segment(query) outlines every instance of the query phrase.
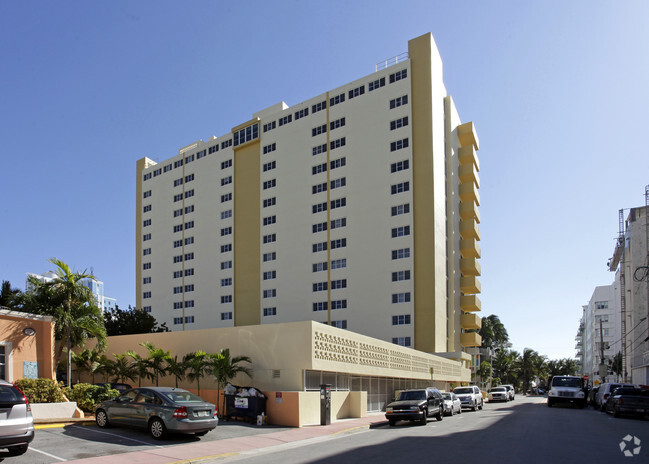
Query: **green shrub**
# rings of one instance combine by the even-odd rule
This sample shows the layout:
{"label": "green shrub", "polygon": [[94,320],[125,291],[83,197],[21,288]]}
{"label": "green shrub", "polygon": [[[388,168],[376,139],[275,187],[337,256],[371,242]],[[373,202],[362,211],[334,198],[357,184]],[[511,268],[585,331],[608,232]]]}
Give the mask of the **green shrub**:
{"label": "green shrub", "polygon": [[99,386],[86,383],[79,383],[69,387],[64,387],[64,391],[69,400],[77,402],[77,406],[85,412],[93,412],[97,405],[106,400],[112,399],[119,395],[119,391],[111,388],[107,385],[103,385]]}
{"label": "green shrub", "polygon": [[61,389],[61,385],[52,379],[42,378],[36,379],[21,379],[14,382],[14,385],[22,391],[28,399],[30,403],[49,403],[64,402],[65,400]]}

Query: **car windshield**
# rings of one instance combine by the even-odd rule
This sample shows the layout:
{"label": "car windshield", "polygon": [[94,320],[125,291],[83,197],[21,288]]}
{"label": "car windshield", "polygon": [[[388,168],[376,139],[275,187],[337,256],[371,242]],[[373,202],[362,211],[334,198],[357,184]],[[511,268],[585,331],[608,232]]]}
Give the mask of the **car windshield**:
{"label": "car windshield", "polygon": [[506,391],[506,389],[502,387],[495,387],[490,390],[490,392],[502,392]]}
{"label": "car windshield", "polygon": [[552,386],[561,387],[565,387],[582,388],[582,382],[580,378],[555,377],[552,381]]}
{"label": "car windshield", "polygon": [[469,394],[473,393],[473,389],[471,388],[455,388],[453,391],[453,393],[458,394]]}
{"label": "car windshield", "polygon": [[416,400],[421,400],[426,399],[426,395],[425,391],[421,391],[417,390],[419,391],[407,391],[401,392],[398,399],[399,401]]}
{"label": "car windshield", "polygon": [[179,390],[175,391],[167,391],[159,392],[160,394],[172,402],[179,403],[204,402],[204,400],[198,396],[188,391]]}
{"label": "car windshield", "polygon": [[453,398],[452,399],[452,394],[450,393],[443,393],[443,398],[448,400],[452,400]]}

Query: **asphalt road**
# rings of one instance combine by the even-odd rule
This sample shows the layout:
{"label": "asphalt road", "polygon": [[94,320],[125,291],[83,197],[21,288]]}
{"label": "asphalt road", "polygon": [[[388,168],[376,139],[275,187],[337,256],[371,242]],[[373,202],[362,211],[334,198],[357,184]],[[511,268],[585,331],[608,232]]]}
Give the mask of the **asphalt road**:
{"label": "asphalt road", "polygon": [[[649,463],[649,420],[626,418],[618,419],[592,409],[577,409],[561,406],[548,408],[543,397],[524,397],[519,395],[513,403],[485,404],[483,411],[467,411],[453,417],[447,417],[441,422],[430,420],[426,427],[400,421],[395,427],[383,426],[351,434],[320,439],[242,454],[233,457],[210,461],[211,463],[236,462],[272,464],[299,463],[410,463],[415,462],[438,463],[442,462],[552,464],[579,462],[596,463]],[[641,439],[641,448],[638,455],[626,458],[620,449],[620,444],[627,435]],[[631,450],[637,446],[632,444],[627,446]]]}

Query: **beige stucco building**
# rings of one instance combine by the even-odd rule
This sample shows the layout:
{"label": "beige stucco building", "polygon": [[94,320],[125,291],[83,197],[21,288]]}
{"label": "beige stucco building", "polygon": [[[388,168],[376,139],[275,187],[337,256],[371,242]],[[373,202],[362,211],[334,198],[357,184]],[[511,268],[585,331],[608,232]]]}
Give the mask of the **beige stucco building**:
{"label": "beige stucco building", "polygon": [[250,120],[233,126],[230,132],[185,146],[174,156],[158,163],[147,157],[137,161],[137,307],[146,310],[175,331],[215,328],[238,328],[312,320],[394,344],[467,362],[466,347],[480,345],[480,337],[472,331],[480,327],[480,282],[478,140],[473,123],[462,123],[443,82],[442,63],[431,33],[409,41],[408,52],[377,67],[373,73],[289,107],[283,102],[255,113]]}

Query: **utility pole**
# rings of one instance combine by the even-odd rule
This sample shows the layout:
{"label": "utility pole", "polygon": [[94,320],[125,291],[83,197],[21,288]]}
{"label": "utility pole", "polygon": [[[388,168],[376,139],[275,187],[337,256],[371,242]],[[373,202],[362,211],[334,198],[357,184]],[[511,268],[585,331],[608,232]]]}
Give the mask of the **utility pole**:
{"label": "utility pole", "polygon": [[599,373],[601,383],[606,383],[607,367],[604,360],[604,352],[605,348],[603,340],[603,328],[602,319],[600,315],[600,322],[599,320],[600,330],[600,356]]}

